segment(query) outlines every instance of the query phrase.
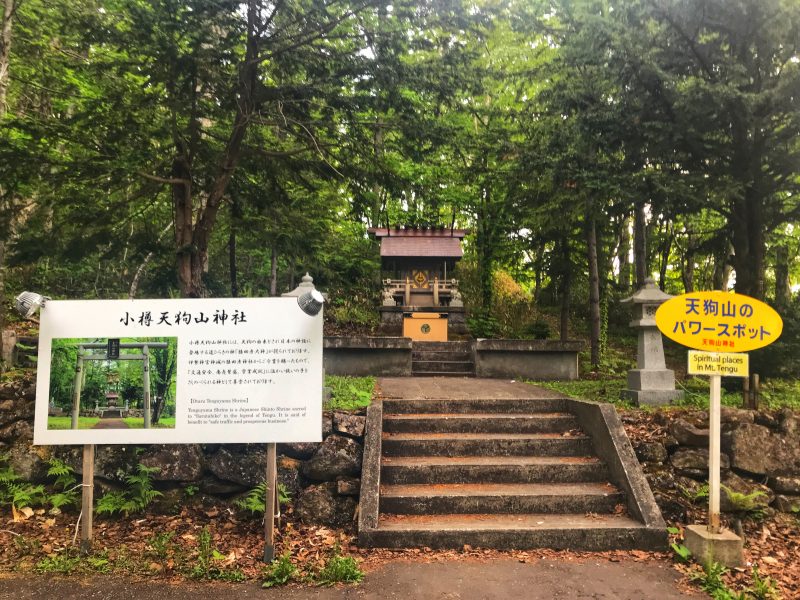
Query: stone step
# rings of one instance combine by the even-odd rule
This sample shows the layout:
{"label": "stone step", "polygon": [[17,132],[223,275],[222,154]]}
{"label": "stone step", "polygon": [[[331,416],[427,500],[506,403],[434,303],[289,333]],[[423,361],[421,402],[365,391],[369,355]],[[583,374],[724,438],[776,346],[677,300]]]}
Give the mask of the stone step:
{"label": "stone step", "polygon": [[503,550],[545,548],[557,550],[581,550],[590,551],[644,549],[662,550],[664,546],[664,531],[649,528],[626,515],[528,514],[521,515],[483,514],[449,515],[381,515],[377,529],[359,532],[359,543],[366,546],[392,548],[427,547],[435,549],[461,549],[467,544],[475,548],[494,548]]}
{"label": "stone step", "polygon": [[565,436],[550,433],[528,434],[501,433],[383,433],[382,444],[384,456],[579,456],[594,454],[591,441],[586,435]]}
{"label": "stone step", "polygon": [[473,355],[471,351],[451,351],[412,351],[412,361],[456,361],[473,362]]}
{"label": "stone step", "polygon": [[472,362],[458,361],[451,361],[443,360],[441,361],[416,361],[412,362],[412,372],[443,373],[460,373],[462,374],[474,372],[474,365]]}
{"label": "stone step", "polygon": [[383,399],[383,405],[384,414],[434,413],[541,413],[564,412],[566,403],[563,398],[555,396],[551,398],[514,399],[510,398],[498,399],[399,399]]}
{"label": "stone step", "polygon": [[412,366],[412,377],[456,377],[463,378],[474,377],[474,374],[470,372],[456,371],[414,371]]}
{"label": "stone step", "polygon": [[429,342],[417,341],[412,341],[412,351],[447,351],[472,352],[472,342],[466,341]]}
{"label": "stone step", "polygon": [[487,413],[464,413],[432,414],[424,413],[384,414],[383,431],[395,433],[400,432],[465,432],[476,432],[497,433],[504,432],[527,433],[551,433],[578,430],[579,426],[575,417],[568,413],[509,413],[505,414]]}
{"label": "stone step", "polygon": [[382,485],[380,489],[380,512],[390,514],[511,514],[540,513],[544,514],[591,513],[611,513],[624,499],[624,495],[609,483],[471,483],[467,484],[448,484],[430,485],[426,484]]}
{"label": "stone step", "polygon": [[434,456],[394,457],[382,457],[380,481],[385,484],[417,484],[426,483],[435,484],[458,483],[543,483],[606,482],[609,478],[609,473],[606,465],[596,457],[585,456],[573,457],[542,457],[520,456],[488,457],[438,457]]}

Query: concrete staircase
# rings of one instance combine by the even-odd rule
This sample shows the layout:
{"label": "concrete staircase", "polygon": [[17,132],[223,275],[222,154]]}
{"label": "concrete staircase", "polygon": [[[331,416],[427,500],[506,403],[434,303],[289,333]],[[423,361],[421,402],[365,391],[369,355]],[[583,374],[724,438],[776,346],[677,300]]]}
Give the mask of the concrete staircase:
{"label": "concrete staircase", "polygon": [[471,342],[466,341],[436,342],[424,342],[414,341],[412,345],[412,375],[417,376],[453,376],[458,377],[473,376],[475,371],[473,352]]}
{"label": "concrete staircase", "polygon": [[370,407],[362,489],[359,542],[367,546],[454,548],[465,546],[516,549],[541,547],[598,550],[617,548],[664,548],[666,536],[660,514],[643,519],[631,514],[631,505],[641,518],[641,507],[632,499],[630,482],[621,486],[607,461],[598,455],[592,437],[581,427],[581,419],[569,409],[573,400],[542,393],[520,398],[385,398],[379,407]]}

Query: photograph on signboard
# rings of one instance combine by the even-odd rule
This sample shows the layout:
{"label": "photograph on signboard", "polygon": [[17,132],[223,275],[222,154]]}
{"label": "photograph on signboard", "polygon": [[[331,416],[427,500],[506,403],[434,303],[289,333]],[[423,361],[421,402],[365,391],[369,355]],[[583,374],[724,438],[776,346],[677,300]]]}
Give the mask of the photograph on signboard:
{"label": "photograph on signboard", "polygon": [[[47,429],[113,429],[174,428],[176,420],[177,337],[138,337],[134,338],[56,338],[52,340],[50,368]],[[149,405],[150,411],[145,419],[145,413]]]}

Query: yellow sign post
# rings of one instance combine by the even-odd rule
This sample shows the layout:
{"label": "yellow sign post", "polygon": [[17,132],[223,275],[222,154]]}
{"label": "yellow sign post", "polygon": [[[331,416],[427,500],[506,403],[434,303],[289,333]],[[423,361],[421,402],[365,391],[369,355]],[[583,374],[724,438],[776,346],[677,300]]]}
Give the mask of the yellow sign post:
{"label": "yellow sign post", "polygon": [[656,324],[664,335],[680,344],[699,351],[690,351],[688,358],[688,373],[710,377],[709,426],[709,521],[705,532],[697,526],[689,525],[685,539],[688,548],[702,560],[714,558],[715,550],[721,552],[723,546],[733,541],[738,549],[728,556],[727,566],[737,566],[741,559],[741,539],[730,532],[723,532],[720,525],[720,450],[721,376],[748,377],[749,359],[745,352],[766,346],[777,340],[783,330],[783,322],[777,312],[766,304],[748,296],[720,291],[704,291],[675,296],[660,306],[655,315]]}

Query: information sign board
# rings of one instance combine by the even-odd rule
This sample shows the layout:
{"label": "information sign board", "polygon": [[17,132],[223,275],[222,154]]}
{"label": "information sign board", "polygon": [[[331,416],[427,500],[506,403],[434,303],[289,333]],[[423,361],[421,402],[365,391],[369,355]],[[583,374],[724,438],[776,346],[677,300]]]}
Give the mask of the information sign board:
{"label": "information sign board", "polygon": [[295,297],[258,299],[190,299],[63,301],[49,300],[41,311],[34,444],[256,443],[321,441],[322,403],[322,312],[312,317],[302,311]]}

